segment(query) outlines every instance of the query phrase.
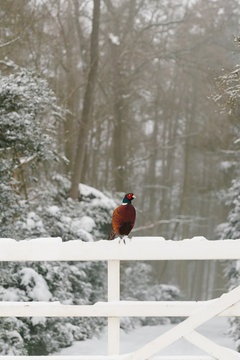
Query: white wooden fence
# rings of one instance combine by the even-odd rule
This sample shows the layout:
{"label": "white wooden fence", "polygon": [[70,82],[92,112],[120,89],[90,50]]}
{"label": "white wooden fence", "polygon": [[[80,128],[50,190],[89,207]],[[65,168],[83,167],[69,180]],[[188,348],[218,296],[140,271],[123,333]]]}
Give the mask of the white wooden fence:
{"label": "white wooden fence", "polygon": [[[21,317],[43,316],[50,317],[108,317],[108,356],[85,356],[81,354],[74,356],[0,356],[0,360],[6,359],[11,360],[23,359],[36,360],[44,359],[57,360],[142,360],[149,359],[162,349],[166,347],[182,337],[206,352],[210,356],[158,356],[153,359],[170,360],[240,360],[240,353],[216,344],[195,330],[199,326],[216,316],[240,316],[240,286],[216,299],[205,301],[174,301],[170,302],[160,301],[120,301],[120,260],[220,260],[240,259],[240,240],[233,240],[209,241],[201,237],[179,241],[164,240],[158,237],[152,238],[134,237],[125,244],[117,239],[113,241],[100,241],[92,243],[86,243],[79,240],[64,242],[59,238],[52,238],[16,241],[12,239],[0,239],[0,261],[108,261],[108,302],[100,302],[93,305],[65,305],[58,302],[0,302],[0,317],[16,316]],[[142,317],[145,316],[159,316],[188,317],[173,328],[134,352],[120,355],[120,317]]]}

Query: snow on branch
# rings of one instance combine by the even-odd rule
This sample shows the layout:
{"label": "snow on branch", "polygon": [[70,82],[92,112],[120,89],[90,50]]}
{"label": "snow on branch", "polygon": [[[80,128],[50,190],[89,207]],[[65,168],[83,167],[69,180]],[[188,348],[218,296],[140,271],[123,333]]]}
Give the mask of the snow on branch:
{"label": "snow on branch", "polygon": [[10,45],[19,40],[20,40],[20,36],[17,37],[5,43],[0,44],[0,48],[3,48]]}
{"label": "snow on branch", "polygon": [[120,44],[120,42],[119,37],[111,33],[109,33],[109,38],[112,43],[113,44],[119,46]]}

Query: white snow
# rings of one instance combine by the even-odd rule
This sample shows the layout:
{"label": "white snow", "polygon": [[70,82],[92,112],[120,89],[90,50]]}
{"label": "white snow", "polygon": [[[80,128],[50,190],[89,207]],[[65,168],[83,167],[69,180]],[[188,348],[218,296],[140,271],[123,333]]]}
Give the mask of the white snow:
{"label": "white snow", "polygon": [[224,8],[219,8],[217,14],[219,15],[223,15],[225,13]]}
{"label": "white snow", "polygon": [[[30,244],[43,245],[43,252],[50,249],[52,244],[57,245],[63,244],[62,243],[62,239],[59,237],[40,237],[42,238],[29,239],[21,240],[21,243],[25,243],[26,242]],[[1,238],[0,240],[1,242]],[[19,245],[19,242],[18,243]]]}
{"label": "white snow", "polygon": [[2,301],[13,302],[21,300],[19,299],[24,299],[26,296],[24,291],[16,288],[10,287],[6,288],[0,287],[0,292],[2,300]]}
{"label": "white snow", "polygon": [[70,224],[72,220],[69,216],[62,215],[60,219],[61,221],[62,222],[68,224]]}
{"label": "white snow", "polygon": [[120,44],[120,42],[119,37],[111,33],[109,33],[109,38],[111,42],[115,45],[119,46]]}
{"label": "white snow", "polygon": [[27,218],[26,224],[28,229],[33,229],[35,227],[35,223],[31,218]]}
{"label": "white snow", "polygon": [[237,260],[235,263],[235,267],[237,272],[240,272],[240,260]]}
{"label": "white snow", "polygon": [[46,209],[51,215],[55,216],[60,210],[61,209],[57,206],[53,205],[54,206],[50,206]]}
{"label": "white snow", "polygon": [[105,195],[100,191],[90,186],[81,183],[80,185],[79,183],[79,190],[82,195],[87,197],[92,195],[93,199],[90,204],[94,207],[94,206],[99,207],[105,207],[109,209],[115,208],[116,207],[116,203],[110,198]]}
{"label": "white snow", "polygon": [[200,26],[201,25],[196,24],[195,23],[189,31],[189,33],[195,35],[199,34],[203,34],[205,33],[205,29]]}
{"label": "white snow", "polygon": [[83,217],[79,219],[75,219],[71,222],[70,227],[71,231],[75,233],[80,239],[87,242],[91,242],[95,240],[94,239],[92,235],[90,233],[95,225],[95,223],[93,219],[87,216],[83,216]]}
{"label": "white snow", "polygon": [[11,238],[0,238],[0,243],[3,244],[10,245],[16,243],[16,240]]}
{"label": "white snow", "polygon": [[26,286],[28,295],[34,300],[43,301],[48,301],[50,300],[52,295],[51,294],[48,288],[48,286],[44,278],[34,270],[26,267],[21,270],[21,276],[22,276],[21,280],[21,284]]}
{"label": "white snow", "polygon": [[74,232],[78,232],[79,229],[82,229],[88,232],[91,232],[96,224],[92,218],[88,216],[83,216],[83,217],[79,219],[75,219],[71,224],[74,231]]}
{"label": "white snow", "polygon": [[84,184],[80,183],[82,184],[79,184],[79,189],[81,194],[85,196],[89,196],[92,195],[97,198],[101,198],[103,195],[104,194],[100,191],[88,185]]}
{"label": "white snow", "polygon": [[[121,330],[120,335],[120,353],[122,354],[134,351],[176,325],[172,324],[164,324],[166,325],[150,326],[146,326],[133,330],[132,332],[126,333]],[[83,341],[76,342],[70,347],[62,349],[58,354],[63,355],[107,355],[107,328],[102,333],[100,337],[96,337]],[[227,319],[222,317],[212,319],[197,329],[199,332],[220,345],[235,349],[234,341],[226,334],[229,327]],[[184,339],[181,339],[161,351],[157,355],[170,355],[206,355],[203,351],[192,345]]]}
{"label": "white snow", "polygon": [[78,235],[80,239],[86,242],[93,242],[94,240],[93,236],[87,231],[83,229],[79,229],[77,232]]}
{"label": "white snow", "polygon": [[232,168],[234,164],[234,162],[232,161],[222,161],[221,163],[220,161],[219,168],[221,170],[228,170]]}
{"label": "white snow", "polygon": [[[22,341],[22,337],[21,336],[17,330],[11,330],[13,331],[8,331],[8,333],[7,333],[9,338],[13,338],[11,339],[15,338],[21,341]],[[14,355],[14,354],[15,353],[11,354]]]}
{"label": "white snow", "polygon": [[240,142],[240,138],[239,138],[235,140],[234,143],[234,144],[238,144]]}
{"label": "white snow", "polygon": [[144,128],[146,135],[148,135],[152,134],[152,133],[154,129],[154,122],[152,120],[148,120],[146,123],[145,121]]}
{"label": "white snow", "polygon": [[46,322],[46,318],[44,317],[32,317],[31,320],[33,326],[40,324],[44,325]]}
{"label": "white snow", "polygon": [[37,228],[39,231],[40,232],[44,233],[44,227],[41,219],[34,211],[28,213],[26,222],[23,226],[23,228],[30,230],[34,230],[32,229]]}

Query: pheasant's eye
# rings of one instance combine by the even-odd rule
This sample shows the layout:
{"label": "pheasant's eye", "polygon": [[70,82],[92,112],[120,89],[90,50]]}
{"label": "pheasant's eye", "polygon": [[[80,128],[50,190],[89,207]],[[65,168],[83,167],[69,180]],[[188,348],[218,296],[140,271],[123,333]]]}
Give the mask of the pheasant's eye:
{"label": "pheasant's eye", "polygon": [[133,194],[131,194],[131,193],[127,195],[127,198],[130,200],[131,199]]}

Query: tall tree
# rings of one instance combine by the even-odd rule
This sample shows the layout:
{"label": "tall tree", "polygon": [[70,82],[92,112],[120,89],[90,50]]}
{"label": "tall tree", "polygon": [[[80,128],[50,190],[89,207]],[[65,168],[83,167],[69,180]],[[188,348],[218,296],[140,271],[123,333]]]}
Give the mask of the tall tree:
{"label": "tall tree", "polygon": [[73,199],[78,198],[79,194],[79,183],[81,179],[86,145],[88,137],[88,134],[91,122],[91,112],[93,101],[94,93],[94,89],[96,81],[97,72],[98,64],[98,51],[99,33],[100,11],[100,0],[94,0],[93,14],[92,23],[92,30],[90,44],[90,59],[89,68],[88,79],[84,96],[82,113],[80,126],[78,135],[76,153],[75,152],[74,166],[72,172],[70,195]]}

